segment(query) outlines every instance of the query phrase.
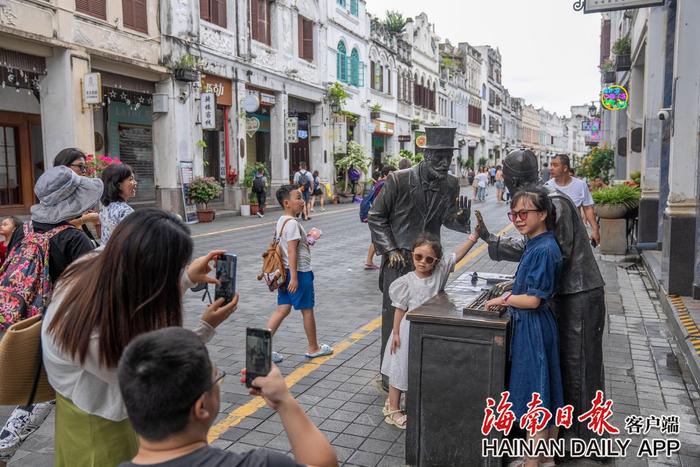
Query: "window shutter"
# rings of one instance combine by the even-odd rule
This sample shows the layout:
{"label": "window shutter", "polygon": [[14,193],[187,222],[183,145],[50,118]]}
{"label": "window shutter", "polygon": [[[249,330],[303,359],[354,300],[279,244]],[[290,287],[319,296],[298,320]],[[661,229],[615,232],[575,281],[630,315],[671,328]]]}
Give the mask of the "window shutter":
{"label": "window shutter", "polygon": [[106,20],[106,0],[76,0],[76,10],[104,20]]}
{"label": "window shutter", "polygon": [[122,0],[123,12],[123,21],[125,26],[144,33],[147,33],[147,0]]}
{"label": "window shutter", "polygon": [[251,22],[250,27],[252,39],[260,41],[258,34],[258,0],[251,0],[249,5],[251,14]]}
{"label": "window shutter", "polygon": [[392,92],[391,85],[391,71],[387,66],[387,92],[390,96]]}
{"label": "window shutter", "polygon": [[376,89],[376,80],[375,63],[374,61],[370,61],[370,74],[371,80],[370,85],[372,89]]}
{"label": "window shutter", "polygon": [[[209,2],[211,0],[200,0],[200,17],[206,21],[210,21],[211,19],[210,9]],[[250,1],[254,1],[256,0],[252,0]]]}
{"label": "window shutter", "polygon": [[134,28],[135,17],[134,14],[134,6],[135,0],[122,0],[123,14],[123,22],[125,27]]}
{"label": "window shutter", "polygon": [[314,58],[313,37],[313,28],[314,24],[311,20],[304,18],[303,21],[304,30],[303,43],[304,58],[312,63]]}
{"label": "window shutter", "polygon": [[268,33],[268,25],[269,21],[268,16],[267,0],[258,0],[258,35],[259,41],[264,43],[270,45]]}
{"label": "window shutter", "polygon": [[218,16],[218,21],[214,23],[226,29],[227,25],[226,0],[214,0],[217,2]]}

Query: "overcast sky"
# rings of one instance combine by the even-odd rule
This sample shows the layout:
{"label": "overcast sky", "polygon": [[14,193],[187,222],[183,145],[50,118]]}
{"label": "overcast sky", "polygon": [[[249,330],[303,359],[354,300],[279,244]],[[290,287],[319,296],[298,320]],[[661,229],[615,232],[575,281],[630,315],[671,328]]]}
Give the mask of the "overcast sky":
{"label": "overcast sky", "polygon": [[367,0],[367,11],[383,18],[386,10],[397,10],[407,17],[414,17],[423,12],[427,14],[441,40],[449,39],[452,44],[465,41],[473,45],[489,45],[499,48],[502,56],[502,80],[512,96],[525,98],[526,102],[568,116],[572,105],[590,104],[591,100],[596,100],[600,91],[600,75],[597,67],[599,58],[600,14],[585,14],[573,11],[572,0]]}

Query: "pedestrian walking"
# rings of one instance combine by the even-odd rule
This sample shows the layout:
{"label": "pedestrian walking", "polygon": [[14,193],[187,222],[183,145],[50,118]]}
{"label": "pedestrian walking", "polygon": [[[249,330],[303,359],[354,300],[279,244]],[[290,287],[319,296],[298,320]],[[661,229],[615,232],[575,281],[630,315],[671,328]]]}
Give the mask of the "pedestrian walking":
{"label": "pedestrian walking", "polygon": [[[103,185],[100,180],[79,176],[68,167],[60,166],[47,170],[38,178],[34,191],[40,203],[31,207],[31,221],[14,230],[7,248],[9,253],[1,271],[5,272],[14,267],[16,274],[37,274],[33,271],[21,271],[31,264],[31,258],[22,257],[21,251],[25,245],[25,239],[29,242],[41,242],[48,239],[48,278],[45,270],[41,271],[41,277],[36,277],[36,283],[48,281],[45,292],[50,294],[58,278],[68,266],[81,256],[93,250],[95,246],[84,232],[74,227],[69,221],[79,217],[89,209],[97,204],[103,191]],[[53,408],[53,401],[32,404],[15,408],[0,431],[0,467],[10,461],[23,442],[40,427]],[[0,329],[0,337],[9,326],[30,317],[31,307],[27,307],[20,313],[5,314]],[[0,284],[7,288],[14,284],[9,276],[5,282],[4,274],[0,273]],[[34,309],[34,314],[44,312],[43,305],[40,310]],[[12,266],[13,256],[18,263]],[[38,294],[40,290],[33,290],[32,294]]]}
{"label": "pedestrian walking", "polygon": [[504,202],[503,198],[504,182],[503,174],[500,164],[496,169],[495,184],[497,197],[496,198],[498,203]]}
{"label": "pedestrian walking", "polygon": [[319,197],[321,211],[326,211],[324,206],[325,202],[325,196],[323,184],[321,183],[318,170],[313,172],[313,181],[314,179],[311,201],[311,205],[310,212],[314,212],[315,202],[316,204],[316,198]]}
{"label": "pedestrian walking", "polygon": [[475,174],[473,168],[469,168],[467,176],[468,185],[472,185],[474,180]]}
{"label": "pedestrian walking", "polygon": [[115,164],[109,166],[102,172],[101,176],[104,186],[104,190],[101,200],[102,208],[99,214],[99,218],[102,225],[101,243],[103,248],[109,240],[116,226],[127,216],[135,211],[127,202],[136,195],[137,182],[133,170],[129,165],[123,164]]}
{"label": "pedestrian walking", "polygon": [[258,208],[257,217],[264,218],[266,198],[267,180],[265,176],[263,168],[259,168],[256,173],[253,180],[252,185],[252,190],[255,194],[258,202]]}
{"label": "pedestrian walking", "polygon": [[299,164],[299,170],[294,174],[293,183],[298,185],[304,201],[304,207],[300,214],[303,220],[310,220],[309,213],[309,207],[310,197],[313,185],[313,178],[311,173],[306,169],[307,165],[305,161],[301,161]]}
{"label": "pedestrian walking", "polygon": [[583,212],[583,218],[587,221],[591,228],[591,240],[596,245],[600,243],[600,230],[597,222],[592,195],[586,182],[573,176],[568,155],[562,154],[558,154],[552,160],[549,172],[552,177],[545,184],[562,192],[568,196],[579,210],[579,212]]}
{"label": "pedestrian walking", "polygon": [[[295,185],[284,185],[277,190],[276,197],[284,212],[277,222],[276,233],[286,274],[287,282],[278,289],[277,309],[270,317],[266,327],[271,330],[274,335],[284,319],[290,314],[292,307],[302,313],[303,324],[308,343],[308,348],[305,356],[310,359],[333,353],[333,348],[326,344],[319,345],[317,339],[317,332],[314,314],[315,299],[314,290],[314,276],[311,265],[311,252],[307,240],[307,233],[296,219],[297,214],[303,211],[305,203],[302,193]],[[273,352],[272,358],[275,363],[281,362],[284,358],[277,352]]]}
{"label": "pedestrian walking", "polygon": [[488,171],[489,179],[489,184],[491,185],[495,185],[496,173],[497,170],[495,166],[491,166]]}
{"label": "pedestrian walking", "polygon": [[400,395],[408,390],[408,355],[410,324],[406,319],[406,313],[418,307],[444,289],[449,275],[454,269],[455,264],[462,259],[478,240],[478,236],[473,233],[468,238],[467,242],[461,245],[450,256],[443,256],[443,250],[439,240],[435,236],[428,234],[420,235],[412,248],[411,255],[415,269],[395,280],[388,290],[394,310],[393,327],[387,343],[381,367],[381,373],[389,378],[389,395],[383,409],[386,423],[401,429],[406,429],[406,413],[400,409]]}
{"label": "pedestrian walking", "polygon": [[[507,306],[511,316],[510,375],[508,388],[513,412],[518,420],[528,412],[528,405],[536,393],[540,395],[542,409],[547,409],[553,414],[564,405],[559,353],[558,332],[554,315],[547,302],[554,296],[558,271],[562,263],[562,256],[553,232],[555,225],[555,211],[546,191],[533,186],[519,191],[512,199],[508,216],[515,227],[528,241],[518,267],[512,290],[485,303],[486,310],[496,306]],[[542,432],[527,437],[537,440],[557,439],[558,429],[552,419]],[[540,465],[553,465],[553,458],[535,458],[525,457],[524,467],[536,467]]]}
{"label": "pedestrian walking", "polygon": [[551,175],[550,174],[549,164],[546,162],[544,162],[540,171],[539,174],[542,183],[547,183],[545,182],[549,181]]}
{"label": "pedestrian walking", "polygon": [[485,201],[486,194],[487,188],[489,181],[489,176],[485,167],[481,167],[479,172],[475,178],[475,182],[477,186],[477,201]]}
{"label": "pedestrian walking", "polygon": [[[137,438],[130,425],[117,382],[117,365],[126,346],[138,335],[169,326],[182,326],[183,318],[182,292],[196,283],[215,283],[215,279],[208,276],[210,265],[224,251],[214,251],[187,264],[194,249],[189,228],[169,212],[155,208],[147,208],[130,214],[116,228],[104,251],[70,266],[62,277],[44,317],[41,340],[44,364],[49,381],[56,392],[56,416],[54,466],[109,467],[131,459],[138,450]],[[221,297],[205,310],[195,331],[202,341],[209,341],[215,333],[215,328],[232,314],[238,303],[238,295],[226,305]]]}
{"label": "pedestrian walking", "polygon": [[138,454],[129,462],[123,463],[120,467],[156,466],[219,467],[298,467],[299,463],[323,467],[337,467],[337,458],[330,443],[291,394],[279,369],[274,363],[267,376],[259,376],[253,380],[254,387],[247,390],[252,395],[259,396],[278,414],[292,450],[294,460],[283,453],[264,448],[260,448],[241,453],[208,445],[208,432],[220,410],[221,384],[227,373],[214,365],[205,345],[193,332],[175,326],[141,335],[128,345],[118,366],[118,381],[129,418],[140,439]]}

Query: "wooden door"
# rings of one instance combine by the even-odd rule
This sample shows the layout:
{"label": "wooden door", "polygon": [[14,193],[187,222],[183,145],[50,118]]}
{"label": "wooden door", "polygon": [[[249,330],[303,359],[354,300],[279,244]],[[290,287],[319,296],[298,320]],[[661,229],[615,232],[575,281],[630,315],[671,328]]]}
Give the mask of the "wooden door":
{"label": "wooden door", "polygon": [[[31,205],[34,204],[34,168],[32,158],[31,135],[32,125],[40,125],[40,116],[10,112],[0,112],[0,215],[8,215],[27,214]],[[38,167],[41,171],[44,167]]]}

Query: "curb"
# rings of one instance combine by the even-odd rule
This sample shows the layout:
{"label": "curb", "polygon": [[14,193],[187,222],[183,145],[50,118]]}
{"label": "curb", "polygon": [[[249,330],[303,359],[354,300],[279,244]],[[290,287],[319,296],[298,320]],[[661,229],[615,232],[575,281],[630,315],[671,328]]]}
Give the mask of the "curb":
{"label": "curb", "polygon": [[659,280],[653,273],[653,267],[643,252],[641,258],[648,277],[659,299],[667,319],[668,327],[672,334],[680,352],[679,362],[691,377],[696,388],[700,387],[700,330],[692,317],[689,313],[681,297],[668,294]]}

